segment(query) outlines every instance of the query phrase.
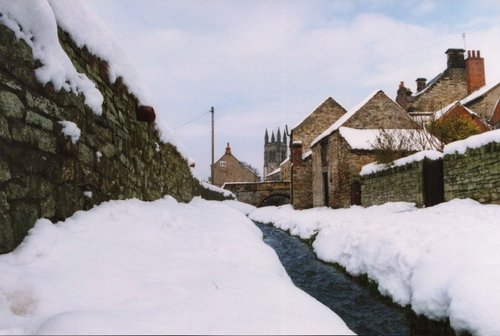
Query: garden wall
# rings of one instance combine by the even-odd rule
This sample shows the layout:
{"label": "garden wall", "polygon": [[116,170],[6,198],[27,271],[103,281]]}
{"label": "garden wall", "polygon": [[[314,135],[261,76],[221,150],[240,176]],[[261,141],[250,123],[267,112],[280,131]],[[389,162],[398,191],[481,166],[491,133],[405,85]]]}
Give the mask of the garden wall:
{"label": "garden wall", "polygon": [[444,155],[444,192],[446,201],[456,198],[471,198],[483,203],[491,203],[500,204],[500,142],[491,142],[478,148],[467,148],[464,154],[455,153]]}
{"label": "garden wall", "polygon": [[[31,48],[22,40],[17,40],[12,31],[0,24],[0,253],[11,251],[19,244],[38,218],[45,217],[54,221],[64,219],[78,210],[87,209],[104,201],[115,199],[137,198],[143,200],[154,200],[168,193],[180,201],[189,201],[193,196],[202,194],[209,198],[222,198],[221,194],[203,189],[191,173],[187,162],[173,145],[162,143],[153,122],[138,121],[138,101],[118,79],[113,85],[109,81],[107,64],[89,53],[86,49],[78,49],[66,33],[59,31],[60,42],[78,71],[87,75],[98,87],[104,98],[102,115],[96,115],[85,105],[83,97],[63,91],[55,92],[51,83],[43,86],[35,78],[35,70],[41,64],[34,60]],[[70,121],[76,124],[81,133],[80,137],[72,138],[62,133],[62,121]]]}

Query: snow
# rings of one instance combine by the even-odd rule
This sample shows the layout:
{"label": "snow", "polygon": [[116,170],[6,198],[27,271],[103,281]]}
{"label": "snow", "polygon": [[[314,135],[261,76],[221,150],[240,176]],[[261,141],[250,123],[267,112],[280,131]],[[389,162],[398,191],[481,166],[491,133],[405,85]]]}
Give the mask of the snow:
{"label": "snow", "polygon": [[365,105],[377,94],[382,91],[376,90],[344,114],[334,123],[317,137],[313,141],[311,144],[311,147],[320,142],[324,138],[328,136],[338,129],[353,116]]}
{"label": "snow", "polygon": [[[438,140],[429,134],[425,134],[425,131],[413,129],[356,129],[345,127],[339,127],[339,134],[343,137],[352,149],[365,150],[374,150],[376,147],[377,139],[381,136],[383,131],[384,131],[391,136],[398,139],[425,139],[428,137],[433,139],[434,142]],[[424,146],[420,141],[406,141],[408,148],[404,148],[411,151],[429,149],[431,145],[427,142]]]}
{"label": "snow", "polygon": [[[63,89],[74,94],[82,94],[85,98],[85,104],[97,115],[102,115],[103,96],[94,83],[84,74],[78,72],[61,46],[59,42],[57,31],[58,26],[68,33],[79,48],[87,47],[90,52],[107,62],[109,70],[109,80],[113,84],[120,76],[131,93],[138,98],[140,105],[153,105],[151,98],[134,68],[129,62],[123,50],[105,23],[92,13],[85,1],[79,0],[18,0],[14,1],[6,0],[0,0],[0,22],[12,30],[18,39],[23,39],[32,49],[34,58],[43,64],[35,72],[37,79],[43,84],[52,83],[56,91]],[[163,118],[161,113],[157,113],[155,126],[159,133],[162,142],[174,145],[182,156],[188,161],[187,151]]]}
{"label": "snow", "polygon": [[361,176],[376,173],[393,167],[397,167],[404,166],[411,163],[421,161],[425,159],[433,160],[437,160],[443,158],[443,153],[433,150],[424,150],[426,151],[421,151],[403,158],[396,160],[389,164],[371,163],[363,166],[360,173]]}
{"label": "snow", "polygon": [[437,320],[449,317],[452,328],[459,330],[467,330],[476,335],[500,335],[500,292],[497,287],[500,282],[500,205],[484,205],[469,199],[462,200],[457,199],[432,207],[417,209],[412,203],[393,203],[365,208],[356,206],[346,209],[317,208],[306,210],[293,210],[290,206],[258,208],[248,216],[260,222],[270,223],[304,239],[317,235],[312,247],[320,260],[341,264],[352,275],[366,274],[378,283],[379,291],[401,305],[410,305],[415,312]]}
{"label": "snow", "polygon": [[58,24],[62,29],[68,33],[79,48],[86,47],[91,53],[107,62],[109,66],[109,81],[114,84],[118,77],[122,77],[124,83],[132,94],[136,96],[141,104],[146,105],[151,105],[150,95],[144,87],[141,80],[133,66],[131,65],[119,43],[115,39],[113,34],[109,29],[92,11],[84,1],[51,0],[47,0],[52,10]]}
{"label": "snow", "polygon": [[171,196],[151,202],[133,200],[105,202],[88,211],[79,211],[64,221],[53,224],[48,219],[39,219],[23,242],[14,252],[0,256],[0,334],[353,334],[341,319],[325,306],[294,286],[274,251],[263,242],[262,233],[244,214],[223,202],[205,201],[195,197],[189,204],[177,203]]}
{"label": "snow", "polygon": [[204,188],[223,194],[224,197],[231,197],[235,199],[236,199],[236,197],[231,191],[221,188],[209,183],[199,180],[201,181],[200,183]]}
{"label": "snow", "polygon": [[79,140],[81,133],[81,131],[75,123],[70,121],[59,121],[58,123],[62,125],[62,129],[61,132],[66,136],[70,138],[73,144],[77,144],[75,143]]}
{"label": "snow", "polygon": [[[66,91],[84,95],[86,105],[90,107],[93,112],[99,116],[102,112],[103,96],[92,81],[85,75],[77,72],[71,61],[60,45],[58,38],[56,21],[51,7],[46,0],[19,0],[15,1],[4,0],[0,2],[0,22],[12,30],[18,39],[24,40],[32,49],[33,57],[41,62],[42,66],[35,70],[35,75],[41,84],[52,83],[56,91],[63,89]],[[71,7],[76,3],[71,2]]]}
{"label": "snow", "polygon": [[472,149],[481,147],[489,143],[500,143],[500,129],[486,132],[481,134],[475,135],[460,141],[453,142],[449,144],[444,147],[443,152],[445,155],[456,154],[464,154],[468,148]]}

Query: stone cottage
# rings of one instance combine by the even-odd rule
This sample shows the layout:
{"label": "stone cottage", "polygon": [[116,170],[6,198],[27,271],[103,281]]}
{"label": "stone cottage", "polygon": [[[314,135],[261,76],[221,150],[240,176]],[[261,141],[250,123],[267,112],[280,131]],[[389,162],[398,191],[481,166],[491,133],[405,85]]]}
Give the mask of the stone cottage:
{"label": "stone cottage", "polygon": [[417,91],[414,95],[401,81],[397,94],[396,102],[400,105],[408,112],[416,112],[435,111],[465,97],[485,85],[485,80],[484,59],[480,56],[480,52],[469,52],[467,60],[464,57],[465,49],[448,49],[445,53],[447,57],[446,69],[427,83],[427,78],[419,78],[416,80],[417,86]]}
{"label": "stone cottage", "polygon": [[224,155],[218,160],[214,163],[213,170],[214,181],[211,183],[217,186],[221,186],[227,182],[259,182],[260,178],[255,171],[245,164],[237,159],[231,152],[231,148],[229,142],[227,144]]}
{"label": "stone cottage", "polygon": [[312,207],[312,189],[311,191],[312,179],[311,143],[319,134],[345,114],[346,110],[338,103],[333,98],[329,97],[311,113],[307,116],[296,126],[292,129],[290,134],[291,154],[291,159],[283,163],[282,167],[282,171],[290,172],[289,175],[291,183],[291,202],[295,208],[303,209]]}
{"label": "stone cottage", "polygon": [[[376,161],[373,145],[382,129],[389,130],[406,130],[406,132],[416,132],[414,120],[396,103],[392,100],[382,91],[377,91],[369,96],[359,104],[344,114],[327,129],[312,141],[311,146],[312,150],[311,161],[312,172],[311,176],[312,182],[309,188],[311,194],[313,206],[329,206],[334,208],[347,207],[354,204],[360,204],[360,190],[359,173],[363,165]],[[408,150],[417,150],[421,148],[408,148]]]}

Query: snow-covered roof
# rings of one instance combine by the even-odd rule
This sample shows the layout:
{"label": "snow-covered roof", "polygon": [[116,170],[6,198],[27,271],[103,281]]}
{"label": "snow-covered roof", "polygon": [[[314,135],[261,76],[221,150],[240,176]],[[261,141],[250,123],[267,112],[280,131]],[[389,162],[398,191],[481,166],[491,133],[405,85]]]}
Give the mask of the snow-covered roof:
{"label": "snow-covered roof", "polygon": [[493,142],[500,143],[500,129],[486,132],[481,134],[475,135],[463,140],[453,142],[445,146],[443,152],[446,155],[458,153],[459,154],[464,154],[468,148],[478,148]]}
{"label": "snow-covered roof", "polygon": [[312,154],[312,150],[310,150],[308,151],[304,153],[303,152],[302,159],[304,160],[311,156]]}
{"label": "snow-covered roof", "polygon": [[268,177],[274,175],[281,172],[281,167],[278,167],[278,168],[274,170],[265,176]]}
{"label": "snow-covered roof", "polygon": [[461,105],[465,105],[482,96],[488,93],[492,90],[499,86],[500,86],[500,82],[495,82],[497,83],[490,83],[486,85],[485,85],[478,89],[474,91],[470,94],[461,100],[460,101]]}
{"label": "snow-covered roof", "polygon": [[377,94],[382,90],[377,90],[371,94],[355,106],[348,111],[343,115],[334,123],[317,137],[314,140],[311,144],[311,147],[318,143],[324,138],[328,136],[338,129],[361,109],[365,105]]}
{"label": "snow-covered roof", "polygon": [[280,166],[282,166],[286,163],[290,161],[290,157],[288,157],[280,163]]}
{"label": "snow-covered roof", "polygon": [[413,97],[415,97],[415,98],[421,95],[427,91],[432,87],[433,87],[436,82],[443,76],[444,72],[440,73],[430,81],[427,84],[422,90],[414,94]]}
{"label": "snow-covered roof", "polygon": [[[396,138],[417,140],[430,138],[432,143],[437,143],[438,140],[428,133],[426,131],[414,129],[357,129],[345,127],[340,127],[339,132],[353,150],[374,150],[376,147],[377,139],[385,133]],[[408,147],[403,149],[405,150],[414,151],[428,149],[432,149],[432,145],[423,141],[409,141],[404,144]]]}
{"label": "snow-covered roof", "polygon": [[411,163],[421,161],[425,159],[437,160],[443,157],[443,153],[433,150],[424,150],[426,151],[421,151],[403,158],[396,160],[389,164],[380,164],[376,162],[368,164],[363,166],[360,173],[361,176],[375,173],[395,167],[404,166]]}

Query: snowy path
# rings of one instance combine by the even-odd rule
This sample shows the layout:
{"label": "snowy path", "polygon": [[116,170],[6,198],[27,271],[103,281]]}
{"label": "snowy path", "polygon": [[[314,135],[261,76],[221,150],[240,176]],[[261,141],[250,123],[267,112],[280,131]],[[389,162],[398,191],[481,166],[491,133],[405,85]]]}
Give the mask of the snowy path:
{"label": "snowy path", "polygon": [[63,222],[53,224],[47,220],[39,220],[20,247],[12,253],[0,256],[0,334],[292,334],[346,334],[351,333],[342,320],[325,306],[294,286],[281,264],[275,252],[263,242],[260,230],[242,213],[220,202],[208,202],[197,198],[188,204],[180,204],[168,197],[154,202],[143,202],[136,200],[107,202],[86,212],[78,212]]}

